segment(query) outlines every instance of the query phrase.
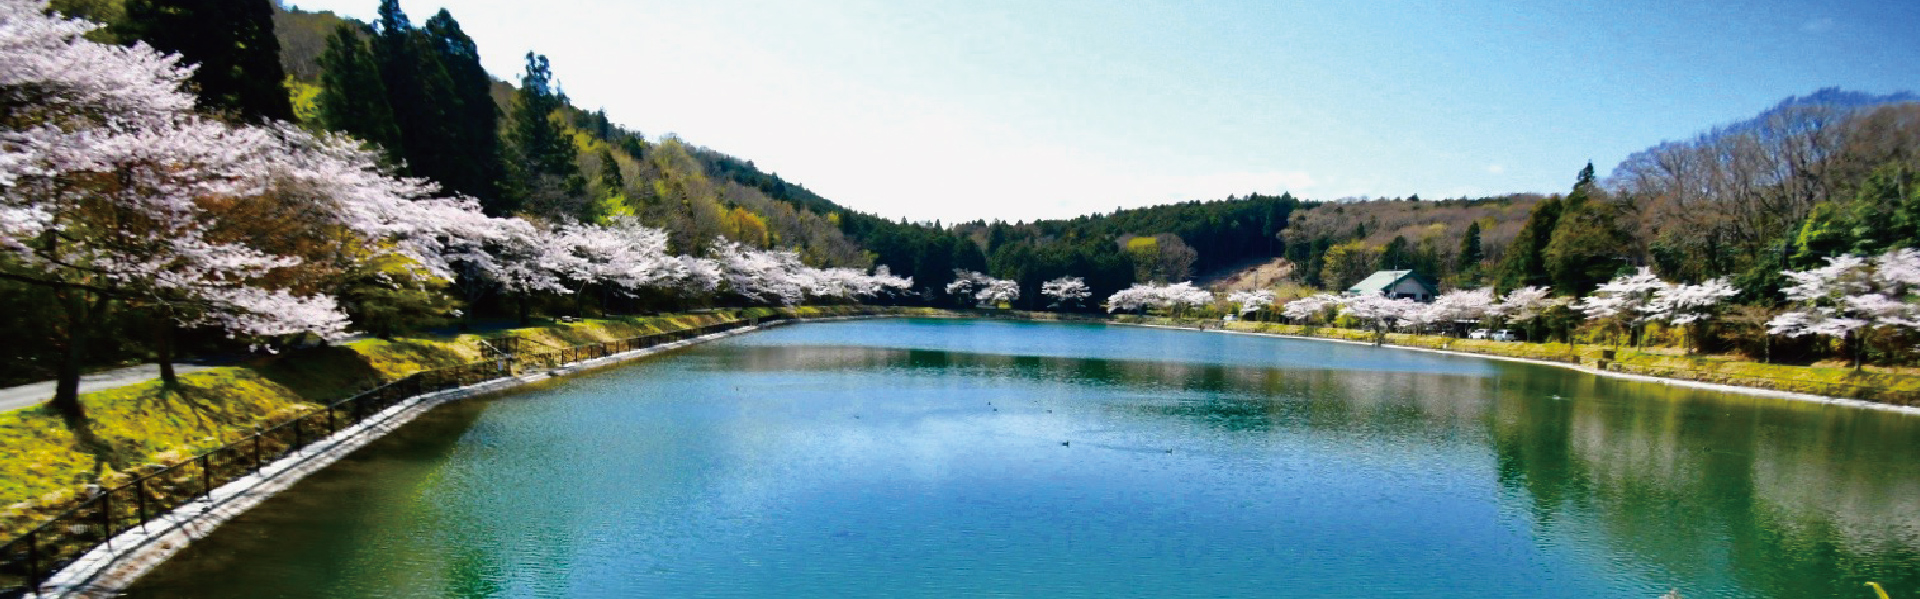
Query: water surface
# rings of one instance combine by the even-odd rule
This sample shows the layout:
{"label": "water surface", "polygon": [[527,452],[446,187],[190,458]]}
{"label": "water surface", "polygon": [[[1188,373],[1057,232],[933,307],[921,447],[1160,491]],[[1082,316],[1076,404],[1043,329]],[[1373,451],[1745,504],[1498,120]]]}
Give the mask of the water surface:
{"label": "water surface", "polygon": [[894,320],[793,326],[731,338],[619,367],[441,408],[242,516],[139,582],[129,598],[724,597],[1653,597],[1677,587],[1688,597],[1871,597],[1862,582],[1877,579],[1898,597],[1920,597],[1920,417],[1607,378],[1544,366],[1325,342],[1075,324]]}

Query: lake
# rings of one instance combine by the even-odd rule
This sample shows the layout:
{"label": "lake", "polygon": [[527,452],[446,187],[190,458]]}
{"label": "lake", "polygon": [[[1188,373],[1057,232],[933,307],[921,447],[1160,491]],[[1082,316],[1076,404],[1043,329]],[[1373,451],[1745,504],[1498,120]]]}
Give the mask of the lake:
{"label": "lake", "polygon": [[1896,599],[1920,597],[1920,416],[1580,374],[1556,367],[1330,342],[1084,324],[923,320],[801,324],[736,337],[438,409],[232,521],[141,580],[128,598],[1071,597],[1655,597],[1675,587],[1687,597],[1872,597],[1864,581],[1881,581]]}

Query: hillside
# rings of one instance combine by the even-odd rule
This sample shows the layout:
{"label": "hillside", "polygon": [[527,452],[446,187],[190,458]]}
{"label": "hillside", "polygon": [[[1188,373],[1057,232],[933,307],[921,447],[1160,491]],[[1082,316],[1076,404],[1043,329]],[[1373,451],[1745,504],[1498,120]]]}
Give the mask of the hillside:
{"label": "hillside", "polygon": [[[1645,263],[1688,280],[1747,272],[1766,248],[1799,244],[1800,226],[1820,204],[1856,201],[1869,174],[1908,153],[1909,119],[1890,115],[1870,123],[1853,117],[1885,107],[1912,106],[1913,93],[1875,95],[1829,88],[1784,100],[1752,118],[1711,128],[1689,140],[1664,143],[1625,159],[1603,182],[1586,175],[1560,195],[1523,194],[1439,201],[1403,200],[1325,203],[1262,194],[1130,209],[1069,219],[1009,223],[988,219],[953,224],[897,222],[846,208],[747,160],[672,137],[653,139],[620,126],[605,111],[585,110],[550,89],[567,163],[557,175],[531,176],[521,130],[534,120],[521,107],[531,96],[522,82],[486,82],[506,177],[497,189],[451,178],[442,181],[509,212],[544,221],[599,221],[628,214],[669,232],[674,252],[699,254],[719,238],[762,248],[792,248],[810,265],[887,268],[914,279],[928,301],[937,301],[955,269],[975,270],[1021,281],[1024,307],[1035,307],[1039,281],[1056,276],[1086,276],[1098,296],[1140,281],[1223,277],[1238,268],[1283,257],[1291,280],[1310,287],[1339,288],[1377,268],[1410,267],[1430,272],[1448,286],[1548,284],[1548,245],[1561,264],[1592,262],[1587,275],[1561,279],[1577,289],[1616,269]],[[329,35],[345,24],[373,49],[382,27],[286,6],[274,14],[275,35],[297,113],[309,126],[358,131],[319,117]],[[55,7],[110,20],[120,15],[119,0],[64,0]],[[444,11],[427,22],[430,33],[470,45]],[[401,163],[415,173],[439,177],[430,155]],[[1556,220],[1572,201],[1584,232]],[[1714,187],[1699,195],[1734,198],[1723,202],[1678,192]],[[1810,173],[1809,178],[1782,178],[1782,172]],[[1517,239],[1526,242],[1524,252],[1510,250]],[[1737,157],[1714,165],[1714,154]]]}

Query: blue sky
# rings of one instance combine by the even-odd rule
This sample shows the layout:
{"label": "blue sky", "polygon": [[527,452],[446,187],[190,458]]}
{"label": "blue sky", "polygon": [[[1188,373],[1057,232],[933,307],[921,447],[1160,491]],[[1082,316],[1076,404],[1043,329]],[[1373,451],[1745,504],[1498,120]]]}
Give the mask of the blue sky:
{"label": "blue sky", "polygon": [[[656,139],[666,133],[743,158],[854,209],[917,220],[1057,218],[1147,204],[1286,191],[1307,199],[1419,195],[1426,198],[1565,190],[1588,159],[1604,174],[1631,152],[1753,115],[1785,98],[1832,86],[1875,93],[1920,89],[1920,12],[1910,2],[1618,2],[1605,4],[1504,1],[1395,2],[919,1],[550,0],[531,2],[402,0],[416,24],[445,6],[479,44],[486,67],[498,77],[516,80],[528,49],[550,56],[558,80],[577,106],[606,109],[613,120]],[[299,7],[370,19],[378,0],[297,2]]]}

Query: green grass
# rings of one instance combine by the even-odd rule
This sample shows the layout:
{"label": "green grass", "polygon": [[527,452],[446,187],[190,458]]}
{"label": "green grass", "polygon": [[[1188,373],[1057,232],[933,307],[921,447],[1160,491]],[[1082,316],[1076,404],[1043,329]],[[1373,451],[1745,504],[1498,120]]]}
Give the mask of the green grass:
{"label": "green grass", "polygon": [[[1844,367],[1805,366],[1762,363],[1721,355],[1676,355],[1670,348],[1636,349],[1603,344],[1534,343],[1460,339],[1431,335],[1393,334],[1388,334],[1386,343],[1416,347],[1437,348],[1499,356],[1563,361],[1574,356],[1582,366],[1597,366],[1608,350],[1614,353],[1608,369],[1637,374],[1711,382],[1803,393],[1845,396],[1864,391],[1872,394],[1869,400],[1898,405],[1920,405],[1920,376],[1888,372],[1858,371]],[[1371,341],[1367,333],[1356,330],[1240,321],[1224,325],[1231,330],[1363,341]]]}

